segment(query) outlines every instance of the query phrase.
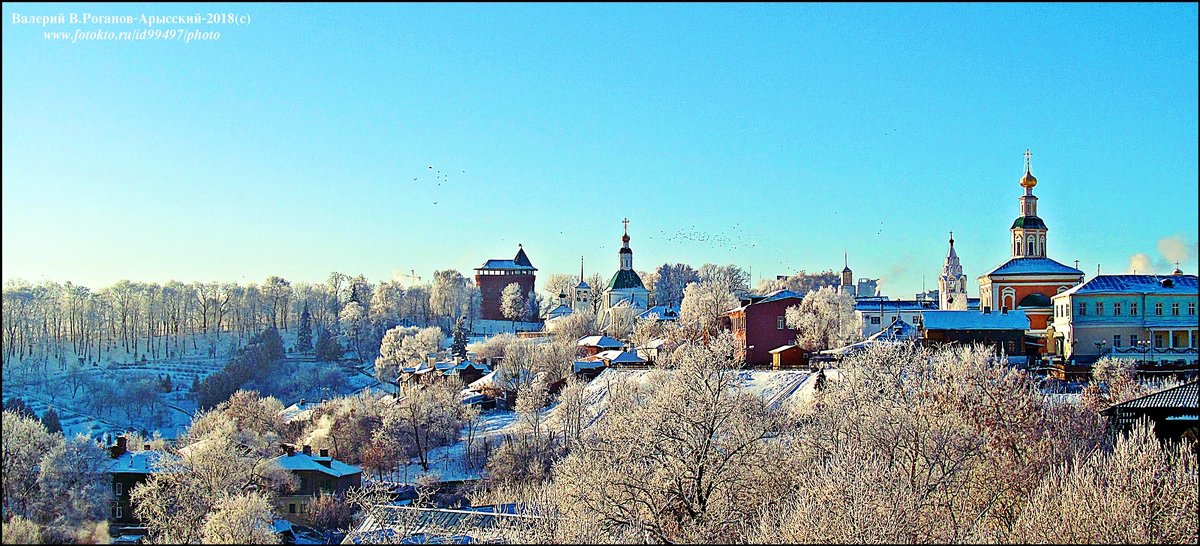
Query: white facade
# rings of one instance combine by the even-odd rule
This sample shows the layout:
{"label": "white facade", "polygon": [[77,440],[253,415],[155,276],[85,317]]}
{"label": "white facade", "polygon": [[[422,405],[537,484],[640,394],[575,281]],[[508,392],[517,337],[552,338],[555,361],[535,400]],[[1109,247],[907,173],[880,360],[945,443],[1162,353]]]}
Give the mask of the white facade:
{"label": "white facade", "polygon": [[966,290],[967,280],[954,247],[954,239],[951,231],[949,242],[949,250],[943,266],[941,274],[938,279],[939,310],[968,310],[968,298]]}

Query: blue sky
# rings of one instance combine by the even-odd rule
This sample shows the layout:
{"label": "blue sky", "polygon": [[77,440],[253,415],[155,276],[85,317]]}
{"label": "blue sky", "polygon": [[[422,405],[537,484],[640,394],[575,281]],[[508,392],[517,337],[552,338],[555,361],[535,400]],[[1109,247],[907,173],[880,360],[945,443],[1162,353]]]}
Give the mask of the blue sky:
{"label": "blue sky", "polygon": [[[622,218],[628,217],[638,270],[669,262],[738,264],[758,277],[841,268],[844,250],[857,276],[883,277],[885,294],[910,297],[924,282],[934,289],[951,229],[967,275],[972,279],[1008,259],[1007,229],[1017,214],[1023,151],[1032,148],[1041,215],[1050,227],[1049,255],[1093,274],[1126,272],[1137,253],[1163,273],[1177,257],[1191,274],[1197,270],[1197,5],[711,5],[3,5],[3,278],[69,280],[99,288],[118,279],[260,281],[269,275],[315,283],[335,270],[379,280],[410,269],[428,280],[437,268],[469,272],[489,258],[509,258],[521,242],[542,275],[577,272],[579,257],[607,277],[617,270]],[[136,30],[141,25],[19,25],[11,15],[97,14],[180,15],[213,11],[249,14],[247,26],[169,25],[220,31],[220,40],[201,42],[53,42],[42,30]]]}

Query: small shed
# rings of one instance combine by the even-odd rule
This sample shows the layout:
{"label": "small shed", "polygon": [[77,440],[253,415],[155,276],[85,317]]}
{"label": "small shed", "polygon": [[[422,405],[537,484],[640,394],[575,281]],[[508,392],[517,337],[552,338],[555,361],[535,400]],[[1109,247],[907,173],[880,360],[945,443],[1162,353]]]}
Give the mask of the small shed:
{"label": "small shed", "polygon": [[784,345],[769,351],[772,358],[772,369],[806,367],[808,364],[808,352],[798,346],[793,344]]}

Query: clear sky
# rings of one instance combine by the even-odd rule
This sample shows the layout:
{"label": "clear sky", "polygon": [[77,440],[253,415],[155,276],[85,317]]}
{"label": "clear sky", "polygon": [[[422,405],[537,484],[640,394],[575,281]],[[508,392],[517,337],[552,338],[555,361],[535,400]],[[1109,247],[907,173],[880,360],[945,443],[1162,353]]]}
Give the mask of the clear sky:
{"label": "clear sky", "polygon": [[[577,272],[579,257],[607,277],[617,270],[622,218],[628,217],[637,270],[668,262],[738,264],[758,277],[841,268],[845,251],[856,276],[882,277],[884,294],[911,297],[925,283],[934,289],[951,229],[967,275],[972,279],[1008,259],[1008,228],[1017,214],[1024,149],[1032,148],[1040,214],[1049,226],[1049,256],[1088,272],[1124,273],[1134,261],[1167,273],[1176,258],[1190,274],[1197,272],[1197,5],[1010,5],[141,5],[3,4],[3,278],[68,280],[98,288],[119,279],[260,282],[269,275],[316,283],[335,270],[379,280],[413,269],[427,281],[438,268],[470,272],[489,258],[511,258],[521,242],[541,275]],[[152,27],[220,31],[220,39],[204,41],[53,41],[43,31],[139,30],[143,24],[14,24],[13,15],[187,15],[212,11],[250,15],[247,26],[170,24]]]}

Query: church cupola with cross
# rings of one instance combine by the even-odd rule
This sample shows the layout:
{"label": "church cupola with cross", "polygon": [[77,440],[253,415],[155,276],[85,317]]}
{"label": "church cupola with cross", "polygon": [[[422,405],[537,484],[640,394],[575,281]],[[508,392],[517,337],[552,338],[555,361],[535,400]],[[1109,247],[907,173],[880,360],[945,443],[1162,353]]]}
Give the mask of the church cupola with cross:
{"label": "church cupola with cross", "polygon": [[967,277],[963,273],[960,261],[954,246],[953,232],[950,232],[948,255],[945,259],[942,271],[938,279],[939,289],[939,310],[968,310],[968,298],[966,292]]}
{"label": "church cupola with cross", "polygon": [[619,250],[620,264],[620,270],[625,271],[631,271],[633,268],[632,264],[633,256],[633,252],[629,245],[630,239],[628,232],[628,226],[629,222],[627,218],[622,221],[623,222],[625,229],[622,239],[623,247]]}
{"label": "church cupola with cross", "polygon": [[619,269],[609,281],[606,292],[605,307],[610,309],[623,301],[627,302],[634,310],[643,311],[649,307],[649,292],[645,287],[639,275],[633,269],[633,252],[629,245],[630,239],[628,232],[629,219],[625,218],[622,222],[625,228],[622,238],[622,246],[619,250],[620,265]]}
{"label": "church cupola with cross", "polygon": [[1033,193],[1033,189],[1037,184],[1037,178],[1031,173],[1031,152],[1027,149],[1024,155],[1025,159],[1025,172],[1019,181],[1020,186],[1024,188],[1025,192],[1020,198],[1021,216],[1014,221],[1011,228],[1012,239],[1011,248],[1013,258],[1026,257],[1046,257],[1046,249],[1048,228],[1044,222],[1037,214],[1037,198]]}

